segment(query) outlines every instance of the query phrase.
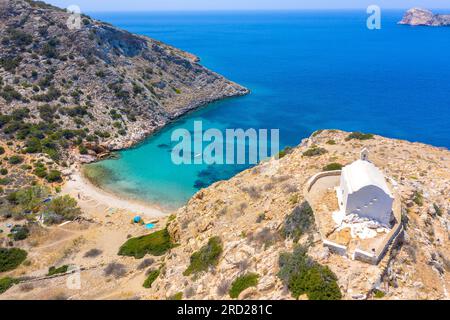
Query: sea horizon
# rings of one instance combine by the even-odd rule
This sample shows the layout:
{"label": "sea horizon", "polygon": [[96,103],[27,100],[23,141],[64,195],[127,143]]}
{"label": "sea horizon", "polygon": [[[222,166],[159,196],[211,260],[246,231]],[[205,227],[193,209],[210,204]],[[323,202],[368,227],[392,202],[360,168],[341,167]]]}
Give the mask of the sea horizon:
{"label": "sea horizon", "polygon": [[[388,137],[429,144],[439,147],[450,148],[449,129],[445,127],[446,116],[445,99],[446,85],[439,80],[450,74],[450,60],[436,46],[450,46],[447,40],[449,29],[417,28],[398,25],[404,10],[383,10],[382,29],[373,31],[366,29],[366,11],[350,10],[201,11],[129,12],[123,13],[97,12],[94,17],[134,33],[145,35],[196,55],[200,58],[200,64],[250,89],[250,95],[212,103],[182,117],[130,149],[119,151],[119,160],[107,160],[94,164],[110,171],[112,175],[100,185],[107,190],[174,209],[184,204],[194,193],[216,181],[226,179],[251,166],[176,166],[170,162],[170,150],[159,146],[171,145],[170,136],[171,130],[178,128],[192,129],[193,120],[202,120],[207,128],[280,128],[280,148],[297,145],[302,140],[318,129],[333,129],[368,132]],[[239,110],[240,118],[235,120],[233,110]]]}

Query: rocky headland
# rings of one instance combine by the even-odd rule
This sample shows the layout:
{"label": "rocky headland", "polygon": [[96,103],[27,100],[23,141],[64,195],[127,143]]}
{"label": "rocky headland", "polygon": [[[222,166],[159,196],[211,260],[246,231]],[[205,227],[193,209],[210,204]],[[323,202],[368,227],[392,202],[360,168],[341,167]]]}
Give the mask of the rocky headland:
{"label": "rocky headland", "polygon": [[406,12],[403,18],[399,23],[399,24],[415,26],[431,26],[435,27],[444,26],[450,26],[450,15],[436,14],[429,10],[418,8],[412,8]]}
{"label": "rocky headland", "polygon": [[[44,3],[30,0],[5,0],[0,2],[0,90],[1,140],[18,138],[18,132],[38,131],[40,136],[47,136],[49,131],[59,133],[62,139],[54,139],[56,144],[64,145],[53,148],[70,161],[78,161],[68,156],[82,154],[81,161],[108,151],[129,147],[184,113],[218,99],[247,94],[247,89],[201,66],[196,56],[147,37],[133,34],[84,15],[80,17],[79,26],[71,26],[71,13]],[[20,136],[26,142],[30,135]],[[73,143],[80,138],[83,143]]]}

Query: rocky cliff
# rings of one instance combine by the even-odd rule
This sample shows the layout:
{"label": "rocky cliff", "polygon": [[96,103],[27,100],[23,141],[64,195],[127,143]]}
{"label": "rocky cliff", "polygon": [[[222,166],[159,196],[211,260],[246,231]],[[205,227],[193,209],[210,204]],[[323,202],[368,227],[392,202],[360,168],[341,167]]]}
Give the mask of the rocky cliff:
{"label": "rocky cliff", "polygon": [[418,8],[414,8],[407,11],[403,18],[399,23],[400,24],[416,26],[450,26],[450,15],[434,14],[430,11],[425,9]]}
{"label": "rocky cliff", "polygon": [[50,139],[59,146],[51,149],[62,151],[60,146],[68,151],[60,152],[61,156],[77,153],[80,148],[83,154],[95,156],[107,150],[128,147],[183,113],[217,99],[246,94],[248,90],[199,65],[196,56],[147,37],[136,35],[83,15],[77,28],[71,25],[71,15],[64,10],[37,1],[25,0],[1,0],[0,5],[0,114],[1,139],[26,141],[33,136],[41,139]]}

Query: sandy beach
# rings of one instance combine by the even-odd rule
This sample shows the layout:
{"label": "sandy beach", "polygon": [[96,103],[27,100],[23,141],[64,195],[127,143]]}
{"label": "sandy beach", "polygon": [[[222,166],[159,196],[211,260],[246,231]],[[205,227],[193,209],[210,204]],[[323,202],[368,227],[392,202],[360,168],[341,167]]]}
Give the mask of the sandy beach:
{"label": "sandy beach", "polygon": [[148,218],[159,218],[167,216],[170,212],[166,212],[159,208],[151,206],[135,200],[127,199],[101,189],[95,186],[84,177],[79,169],[75,169],[68,178],[62,189],[62,193],[70,195],[76,199],[80,207],[84,212],[95,215],[101,212],[107,212],[121,210],[135,214],[144,216]]}

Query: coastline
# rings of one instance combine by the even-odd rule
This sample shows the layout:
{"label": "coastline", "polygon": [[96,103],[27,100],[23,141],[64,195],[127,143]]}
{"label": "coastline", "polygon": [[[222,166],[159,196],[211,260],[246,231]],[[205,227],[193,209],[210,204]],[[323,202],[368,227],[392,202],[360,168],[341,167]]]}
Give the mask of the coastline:
{"label": "coastline", "polygon": [[93,184],[85,177],[84,177],[80,168],[76,168],[71,172],[62,188],[61,193],[69,195],[76,199],[80,208],[81,208],[84,213],[88,213],[90,216],[97,215],[101,212],[106,215],[109,212],[122,211],[126,211],[137,215],[141,215],[147,218],[163,218],[168,216],[170,212],[164,210],[155,205],[132,199],[129,199],[117,194],[105,190],[98,187]]}

